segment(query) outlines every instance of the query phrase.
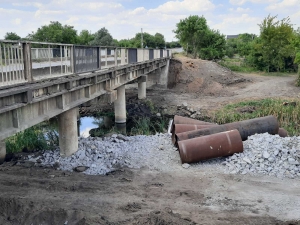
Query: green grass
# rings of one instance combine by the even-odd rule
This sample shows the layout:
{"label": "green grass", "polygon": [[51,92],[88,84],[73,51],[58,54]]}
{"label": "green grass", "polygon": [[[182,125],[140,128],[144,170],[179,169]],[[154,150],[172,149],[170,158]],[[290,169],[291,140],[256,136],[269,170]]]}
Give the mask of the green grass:
{"label": "green grass", "polygon": [[47,149],[51,149],[58,145],[58,135],[57,128],[49,122],[48,121],[40,124],[27,129],[12,136],[6,139],[6,147],[7,153],[15,153],[20,152],[26,149],[29,151],[42,150]]}
{"label": "green grass", "polygon": [[257,72],[257,69],[256,69],[245,64],[242,60],[243,59],[232,59],[228,58],[223,60],[219,62],[218,63],[222,66],[228,68],[233,71],[238,72],[243,72],[248,73],[253,72]]}
{"label": "green grass", "polygon": [[145,118],[136,119],[132,120],[134,121],[134,127],[131,128],[130,135],[151,135],[157,133],[161,133],[166,132],[166,130],[168,126],[168,120],[167,118],[151,119],[149,117],[145,117]]}
{"label": "green grass", "polygon": [[[278,120],[279,126],[287,130],[290,136],[296,135],[300,135],[300,101],[295,99],[284,100],[282,99],[275,99],[267,98],[267,99],[251,101],[246,101],[227,105],[223,108],[219,110],[212,112],[210,116],[212,121],[219,124],[229,123],[249,119],[271,115],[275,116]],[[254,112],[240,112],[240,109],[250,108]],[[285,102],[293,102],[296,104],[295,106],[291,104],[286,105],[282,104]]]}

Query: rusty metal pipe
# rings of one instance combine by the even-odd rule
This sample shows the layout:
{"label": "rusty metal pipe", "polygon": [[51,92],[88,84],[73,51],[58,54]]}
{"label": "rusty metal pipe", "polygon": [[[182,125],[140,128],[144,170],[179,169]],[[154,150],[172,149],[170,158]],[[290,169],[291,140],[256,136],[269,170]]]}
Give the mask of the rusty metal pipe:
{"label": "rusty metal pipe", "polygon": [[215,124],[202,125],[198,125],[184,124],[174,124],[174,128],[172,134],[172,141],[174,145],[176,141],[175,134],[181,133],[189,131],[197,130],[207,128],[214,126],[219,126]]}
{"label": "rusty metal pipe", "polygon": [[209,159],[224,156],[228,156],[237,153],[243,152],[243,143],[240,134],[238,130],[233,130],[224,132],[210,135],[196,138],[180,141],[178,142],[180,157],[182,163],[191,163]]}
{"label": "rusty metal pipe", "polygon": [[237,129],[240,133],[242,140],[247,140],[248,137],[257,133],[261,133],[278,134],[278,132],[279,128],[277,119],[273,116],[265,116],[267,117],[256,118],[238,122],[230,123],[203,129],[181,133],[175,135],[176,139],[176,142],[180,141],[208,135],[227,131]]}
{"label": "rusty metal pipe", "polygon": [[288,136],[288,132],[283,128],[279,128],[279,129],[278,133],[280,137],[287,137]]}
{"label": "rusty metal pipe", "polygon": [[203,121],[198,120],[185,117],[175,115],[173,121],[171,129],[171,131],[172,133],[174,129],[174,125],[177,124],[183,124],[200,125],[215,125],[215,124]]}

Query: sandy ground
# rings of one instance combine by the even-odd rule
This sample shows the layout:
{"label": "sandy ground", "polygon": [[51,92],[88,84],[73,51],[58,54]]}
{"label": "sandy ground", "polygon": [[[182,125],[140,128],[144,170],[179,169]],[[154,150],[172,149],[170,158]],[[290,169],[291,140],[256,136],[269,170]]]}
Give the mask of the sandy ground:
{"label": "sandy ground", "polygon": [[[206,167],[200,170],[184,169],[173,171],[160,172],[146,168],[139,170],[122,169],[106,176],[90,176],[82,174],[58,171],[53,168],[37,168],[30,165],[17,166],[10,162],[0,166],[0,224],[116,224],[151,224],[155,225],[176,224],[180,225],[191,224],[300,224],[300,179],[281,179],[265,176],[254,177],[249,175],[227,175],[211,167]],[[299,97],[300,89],[292,85],[296,76],[280,77],[269,77],[250,74],[238,75],[217,66],[210,62],[183,58],[184,69],[179,75],[179,84],[173,90],[149,89],[148,94],[149,98],[162,104],[175,105],[185,102],[199,108],[206,109],[215,108],[226,103],[251,98],[278,97]]]}

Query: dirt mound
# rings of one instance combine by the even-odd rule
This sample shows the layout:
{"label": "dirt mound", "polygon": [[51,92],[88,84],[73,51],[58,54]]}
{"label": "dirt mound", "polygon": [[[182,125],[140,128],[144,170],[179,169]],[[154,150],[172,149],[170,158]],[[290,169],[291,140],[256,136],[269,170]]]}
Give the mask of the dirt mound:
{"label": "dirt mound", "polygon": [[234,93],[226,89],[228,88],[226,87],[245,82],[249,82],[252,80],[243,78],[242,76],[234,73],[227,68],[223,67],[218,64],[214,62],[205,60],[197,59],[192,59],[185,57],[181,56],[175,59],[182,63],[182,70],[177,74],[177,84],[174,90],[180,93],[196,93],[197,95],[212,96],[230,96]]}

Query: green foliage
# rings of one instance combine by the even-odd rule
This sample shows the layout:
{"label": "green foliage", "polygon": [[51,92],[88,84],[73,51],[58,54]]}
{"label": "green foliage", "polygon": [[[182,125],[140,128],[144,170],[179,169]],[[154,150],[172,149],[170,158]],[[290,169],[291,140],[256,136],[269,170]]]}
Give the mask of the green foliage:
{"label": "green foliage", "polygon": [[273,70],[280,71],[285,68],[285,59],[293,54],[293,50],[291,45],[291,41],[293,37],[293,28],[289,18],[285,18],[280,21],[277,20],[277,16],[269,16],[264,19],[262,23],[259,25],[260,29],[260,36],[261,42],[258,47],[262,56],[262,61],[265,65],[268,72]]}
{"label": "green foliage", "polygon": [[146,99],[148,100],[145,100],[145,103],[149,108],[152,114],[153,113],[155,112],[155,108],[154,103],[150,100]]}
{"label": "green foliage", "polygon": [[158,118],[152,118],[146,117],[144,118],[134,119],[134,127],[131,129],[130,134],[131,135],[153,135],[151,134],[166,132],[166,131],[168,124],[168,119],[166,118],[162,118],[156,119]]}
{"label": "green foliage", "polygon": [[32,41],[48,42],[53,43],[58,43],[75,44],[77,41],[77,32],[74,28],[73,26],[65,25],[63,25],[57,21],[51,21],[49,25],[45,25],[40,28],[35,32],[32,32],[34,33],[28,35],[28,39]]}
{"label": "green foliage", "polygon": [[[229,123],[233,122],[238,121],[271,115],[275,116],[278,120],[279,126],[284,128],[288,131],[289,135],[300,135],[300,123],[299,125],[300,117],[299,111],[300,109],[300,101],[296,99],[285,100],[279,99],[274,99],[269,98],[261,100],[255,100],[236,103],[227,105],[223,108],[214,112],[211,117],[212,121],[219,124]],[[286,102],[291,102],[294,104],[282,104]]]}
{"label": "green foliage", "polygon": [[226,48],[226,43],[225,36],[220,34],[219,31],[215,30],[208,30],[206,36],[203,38],[207,38],[205,40],[205,45],[201,48],[198,51],[199,56],[200,58],[209,60],[216,59],[220,59],[224,57],[225,56]]}
{"label": "green foliage", "polygon": [[83,45],[87,45],[92,41],[93,41],[95,37],[94,38],[94,34],[92,34],[87,30],[82,30],[78,36],[77,39],[77,44]]}
{"label": "green foliage", "polygon": [[188,53],[192,53],[195,59],[197,55],[204,59],[218,59],[222,58],[225,54],[226,45],[225,36],[220,34],[219,31],[213,30],[208,27],[206,19],[202,16],[194,15],[179,21],[181,22],[176,24],[177,28],[174,32],[180,43]]}
{"label": "green foliage", "polygon": [[226,59],[222,59],[224,60],[217,62],[221,65],[228,68],[233,71],[240,72],[256,72],[257,70],[255,68],[251,67],[246,63],[245,63],[244,59],[240,58],[230,58]]}
{"label": "green foliage", "polygon": [[150,131],[151,125],[151,123],[150,118],[146,117],[147,118],[134,119],[135,127],[132,128],[130,134],[133,135],[151,135],[151,129]]}
{"label": "green foliage", "polygon": [[174,41],[170,42],[166,42],[166,48],[178,48],[182,47],[178,41]]}
{"label": "green foliage", "polygon": [[11,32],[7,32],[4,37],[5,40],[19,40],[22,38],[16,34],[17,33]]}
{"label": "green foliage", "polygon": [[[152,35],[146,32],[143,32],[143,47],[152,48],[164,48],[165,46],[165,39],[163,35],[159,33],[157,33],[154,35]],[[123,39],[118,42],[118,46],[121,47],[142,48],[141,47],[141,33],[137,33],[134,38],[130,39]]]}
{"label": "green foliage", "polygon": [[97,46],[115,46],[115,41],[114,43],[113,38],[109,32],[105,27],[103,27],[94,34],[94,41],[93,39],[90,43],[90,45]]}
{"label": "green foliage", "polygon": [[179,21],[181,22],[176,24],[177,28],[174,32],[180,43],[186,50],[188,52],[190,49],[195,59],[197,54],[198,50],[205,46],[204,43],[204,38],[209,29],[206,20],[203,16],[200,17],[196,15],[194,15]]}
{"label": "green foliage", "polygon": [[41,150],[50,149],[58,145],[58,134],[55,126],[51,125],[47,122],[42,123],[42,124],[34,126],[16,134],[6,139],[6,148],[8,153],[14,153],[22,151],[24,149],[26,149],[30,151],[37,150]]}

